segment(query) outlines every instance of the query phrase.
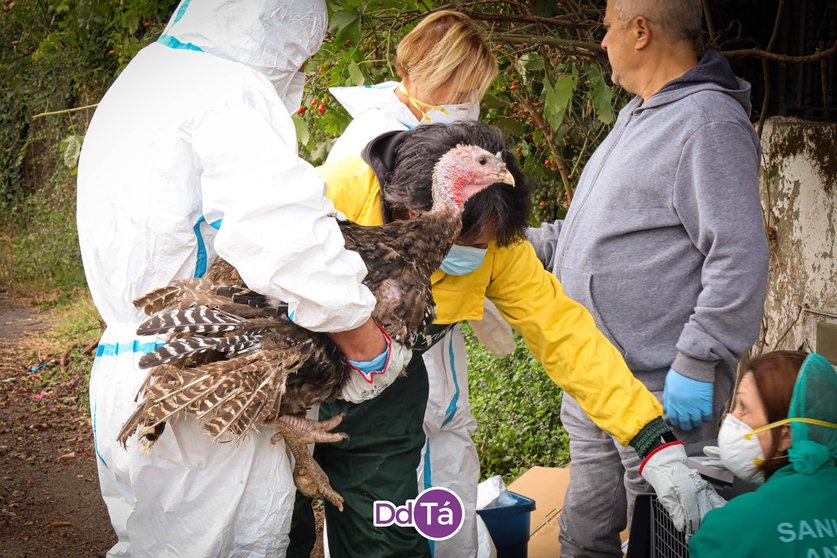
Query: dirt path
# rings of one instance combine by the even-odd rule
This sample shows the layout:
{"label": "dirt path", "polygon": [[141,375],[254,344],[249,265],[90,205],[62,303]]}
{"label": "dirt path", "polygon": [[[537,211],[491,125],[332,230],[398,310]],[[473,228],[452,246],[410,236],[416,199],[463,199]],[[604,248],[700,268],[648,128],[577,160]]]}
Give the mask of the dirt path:
{"label": "dirt path", "polygon": [[[49,315],[6,299],[0,290],[0,558],[75,558],[102,557],[117,542],[100,494],[88,412],[80,399],[87,389],[87,377],[76,375],[46,383],[45,374],[55,377],[59,364],[53,361],[41,362],[45,355],[35,356],[32,341],[47,327]],[[322,544],[319,539],[310,558],[323,558]],[[322,528],[322,508],[316,507],[318,539]]]}
{"label": "dirt path", "polygon": [[0,292],[0,557],[74,558],[103,556],[116,541],[99,493],[95,460],[87,414],[78,396],[86,390],[86,378],[76,376],[58,380],[45,386],[43,380],[44,368],[33,370],[39,363],[26,342],[36,337],[45,327],[48,316],[5,299]]}

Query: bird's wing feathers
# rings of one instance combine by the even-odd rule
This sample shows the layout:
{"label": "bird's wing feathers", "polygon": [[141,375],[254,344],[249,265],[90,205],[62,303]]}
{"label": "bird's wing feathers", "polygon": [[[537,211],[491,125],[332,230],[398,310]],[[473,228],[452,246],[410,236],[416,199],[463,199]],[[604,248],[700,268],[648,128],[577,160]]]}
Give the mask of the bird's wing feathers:
{"label": "bird's wing feathers", "polygon": [[[301,413],[311,405],[333,397],[350,372],[345,359],[326,335],[310,332],[292,323],[283,312],[263,296],[248,289],[234,267],[220,259],[210,269],[205,278],[175,281],[135,301],[151,317],[138,328],[139,335],[167,335],[169,342],[139,359],[141,368],[152,367],[142,391],[145,400],[123,428],[118,440],[124,444],[133,432],[148,433],[147,444],[161,424],[183,413],[193,413],[217,442],[228,434],[239,438],[281,413]],[[369,268],[365,282],[378,300],[373,316],[396,340],[410,347],[433,320],[433,301],[429,276],[438,266],[459,232],[459,220],[449,215],[424,215],[410,221],[398,221],[379,227],[366,227],[345,221],[338,222],[349,249],[358,252]]]}

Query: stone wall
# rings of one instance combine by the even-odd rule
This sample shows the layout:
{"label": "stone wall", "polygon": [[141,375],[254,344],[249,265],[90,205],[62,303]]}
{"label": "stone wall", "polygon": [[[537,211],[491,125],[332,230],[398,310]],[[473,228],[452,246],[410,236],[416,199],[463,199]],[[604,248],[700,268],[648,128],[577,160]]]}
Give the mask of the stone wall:
{"label": "stone wall", "polygon": [[754,354],[777,349],[799,349],[823,352],[837,364],[837,123],[821,123],[783,118],[771,118],[766,122],[762,138],[763,164],[761,191],[771,252],[770,279],[761,336],[755,347]]}

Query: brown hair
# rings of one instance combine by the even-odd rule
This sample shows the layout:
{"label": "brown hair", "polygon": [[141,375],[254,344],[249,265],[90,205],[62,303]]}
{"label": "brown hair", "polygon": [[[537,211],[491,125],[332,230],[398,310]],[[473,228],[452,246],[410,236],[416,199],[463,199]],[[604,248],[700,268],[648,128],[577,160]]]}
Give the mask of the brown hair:
{"label": "brown hair", "polygon": [[443,100],[424,98],[419,100],[427,102],[460,103],[480,100],[496,77],[498,72],[496,59],[486,43],[487,39],[484,30],[467,16],[458,12],[441,10],[425,17],[399,44],[396,51],[395,68],[401,79],[408,79],[426,95],[432,95],[443,86],[450,84],[453,98]]}
{"label": "brown hair", "polygon": [[[787,418],[795,383],[802,364],[808,354],[803,352],[793,351],[774,351],[757,357],[749,361],[746,365],[747,372],[752,373],[758,393],[766,411],[768,423],[775,422]],[[770,451],[765,456],[765,461],[759,468],[764,474],[767,479],[777,470],[788,464],[788,458],[786,452],[779,452],[778,447],[780,439],[778,428],[770,431],[772,441]]]}

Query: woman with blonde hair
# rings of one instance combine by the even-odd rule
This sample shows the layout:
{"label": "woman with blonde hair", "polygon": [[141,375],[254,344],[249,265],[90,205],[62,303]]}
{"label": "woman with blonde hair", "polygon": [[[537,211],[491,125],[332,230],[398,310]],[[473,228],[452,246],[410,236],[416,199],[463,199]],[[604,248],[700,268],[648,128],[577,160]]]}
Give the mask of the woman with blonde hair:
{"label": "woman with blonde hair", "polygon": [[[370,86],[334,87],[329,90],[354,119],[331,148],[327,162],[360,155],[369,142],[383,133],[408,130],[423,124],[475,120],[479,118],[479,103],[498,74],[497,62],[488,45],[485,31],[469,17],[461,13],[443,10],[431,13],[398,43],[394,65],[400,79]],[[467,359],[464,338],[457,324],[422,355],[430,384],[423,425],[426,439],[416,471],[408,471],[406,475],[417,479],[419,492],[431,486],[441,486],[451,489],[462,499],[465,511],[463,526],[453,538],[434,543],[433,555],[443,558],[492,556],[493,547],[487,531],[476,514],[476,496],[479,479],[479,460],[471,436],[477,427],[469,404]],[[482,320],[469,322],[480,340],[499,357],[509,354],[516,348],[510,326],[500,316],[495,306],[486,299]]]}
{"label": "woman with blonde hair", "polygon": [[381,134],[389,131],[410,129],[422,123],[441,123],[459,120],[477,120],[479,116],[479,103],[498,73],[497,63],[487,44],[485,32],[468,16],[454,11],[437,11],[424,18],[399,44],[396,51],[395,68],[401,79],[370,86],[346,87],[334,87],[329,90],[354,119],[332,147],[327,158],[327,162],[349,156],[358,156],[369,141]]}

